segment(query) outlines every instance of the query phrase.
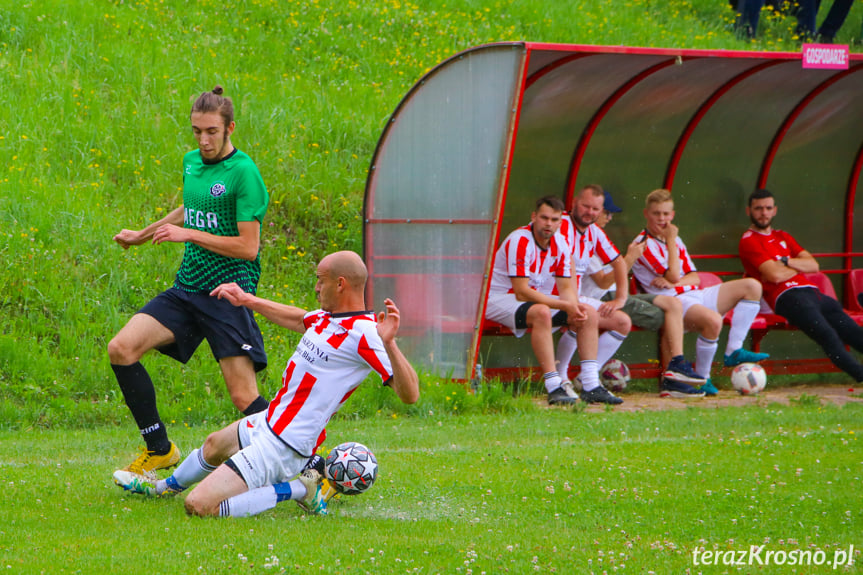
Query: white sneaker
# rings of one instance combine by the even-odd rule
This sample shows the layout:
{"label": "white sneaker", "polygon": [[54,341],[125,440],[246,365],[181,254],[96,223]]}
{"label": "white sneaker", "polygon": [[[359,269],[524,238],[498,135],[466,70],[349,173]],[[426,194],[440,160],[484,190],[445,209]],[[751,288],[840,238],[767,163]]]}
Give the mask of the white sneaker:
{"label": "white sneaker", "polygon": [[567,396],[573,398],[577,400],[580,398],[579,397],[573,386],[573,383],[570,381],[564,382],[561,386],[565,392]]}

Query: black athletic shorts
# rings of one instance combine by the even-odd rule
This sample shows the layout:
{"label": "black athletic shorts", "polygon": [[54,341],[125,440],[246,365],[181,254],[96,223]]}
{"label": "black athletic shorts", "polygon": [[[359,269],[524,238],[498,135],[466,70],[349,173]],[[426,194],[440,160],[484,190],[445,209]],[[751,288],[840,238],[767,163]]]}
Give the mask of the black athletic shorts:
{"label": "black athletic shorts", "polygon": [[[527,322],[526,318],[529,308],[537,302],[526,302],[518,307],[515,314],[515,324],[517,329],[527,329]],[[552,327],[560,327],[568,324],[568,318],[567,313],[561,310],[557,310],[552,317]]]}
{"label": "black athletic shorts", "polygon": [[244,307],[236,307],[226,300],[212,297],[207,293],[188,292],[172,287],[157,296],[138,311],[150,315],[174,334],[175,342],[156,349],[160,352],[186,364],[203,340],[207,340],[215,359],[245,355],[253,360],[255,372],[264,369],[267,364],[262,335],[251,310]]}

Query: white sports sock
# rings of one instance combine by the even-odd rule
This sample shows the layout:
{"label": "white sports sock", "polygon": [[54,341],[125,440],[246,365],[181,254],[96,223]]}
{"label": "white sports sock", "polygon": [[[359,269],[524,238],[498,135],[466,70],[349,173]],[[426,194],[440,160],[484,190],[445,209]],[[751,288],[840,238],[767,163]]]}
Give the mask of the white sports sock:
{"label": "white sports sock", "polygon": [[699,335],[696,342],[696,361],[695,370],[698,375],[705,378],[709,378],[713,359],[718,348],[718,340],[709,340]]}
{"label": "white sports sock", "polygon": [[747,335],[752,323],[760,311],[760,302],[752,300],[740,300],[733,309],[734,312],[732,317],[725,354],[729,355],[738,349],[742,348],[746,335]]}
{"label": "white sports sock", "polygon": [[577,337],[575,332],[568,330],[559,338],[556,354],[556,366],[561,379],[569,382],[568,371],[573,355],[577,349]]}
{"label": "white sports sock", "polygon": [[612,358],[626,338],[626,336],[615,331],[611,330],[605,332],[598,337],[598,349],[596,361],[598,366],[603,366],[606,362]]}
{"label": "white sports sock", "polygon": [[556,370],[552,372],[549,372],[543,375],[543,378],[546,389],[549,393],[561,386],[562,382],[561,378]]}
{"label": "white sports sock", "polygon": [[186,459],[182,461],[172,475],[178,484],[184,487],[189,487],[194,484],[199,482],[209,475],[216,467],[209,464],[203,459],[203,450],[199,448],[192,451]]}
{"label": "white sports sock", "polygon": [[580,362],[581,370],[579,377],[584,391],[590,391],[600,386],[598,371],[599,365],[596,360],[583,360]]}
{"label": "white sports sock", "polygon": [[277,503],[277,495],[274,486],[268,485],[232,497],[220,503],[219,517],[245,517],[258,514],[275,507]]}

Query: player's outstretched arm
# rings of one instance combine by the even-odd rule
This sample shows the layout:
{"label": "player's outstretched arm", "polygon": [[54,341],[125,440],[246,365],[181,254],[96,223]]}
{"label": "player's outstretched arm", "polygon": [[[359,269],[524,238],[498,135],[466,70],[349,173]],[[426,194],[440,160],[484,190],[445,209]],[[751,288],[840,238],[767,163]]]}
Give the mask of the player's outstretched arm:
{"label": "player's outstretched arm", "polygon": [[244,306],[261,315],[278,325],[299,333],[305,333],[303,321],[306,311],[300,308],[271,301],[246,292],[235,283],[220,284],[209,294],[219,299],[225,299],[234,306]]}
{"label": "player's outstretched arm", "polygon": [[260,243],[260,224],[257,220],[237,222],[239,236],[220,236],[199,230],[182,227],[182,219],[178,225],[165,225],[156,230],[152,235],[154,245],[166,242],[182,243],[189,242],[196,244],[207,250],[226,257],[254,261],[259,251]]}
{"label": "player's outstretched arm", "polygon": [[182,225],[184,216],[183,207],[182,205],[173,210],[163,218],[155,222],[140,230],[133,230],[123,229],[112,239],[125,249],[128,249],[130,246],[142,244],[151,239],[158,229],[166,225]]}
{"label": "player's outstretched arm", "polygon": [[419,386],[418,377],[414,369],[397,346],[395,339],[400,321],[399,311],[392,299],[386,298],[384,302],[385,311],[378,313],[377,331],[381,338],[393,369],[393,376],[390,385],[403,403],[414,404],[419,398]]}

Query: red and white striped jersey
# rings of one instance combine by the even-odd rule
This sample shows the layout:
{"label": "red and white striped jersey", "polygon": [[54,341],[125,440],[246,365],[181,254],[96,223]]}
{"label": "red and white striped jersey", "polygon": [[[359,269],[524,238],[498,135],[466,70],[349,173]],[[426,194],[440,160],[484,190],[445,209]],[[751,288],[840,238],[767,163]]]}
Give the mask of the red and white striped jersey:
{"label": "red and white striped jersey", "polygon": [[283,386],[270,403],[266,420],[270,428],[285,444],[302,455],[309,457],[326,438],[325,427],[328,421],[372,370],[376,371],[386,384],[393,377],[392,366],[376,327],[377,322],[373,312],[366,311],[336,314],[318,310],[306,314],[303,320],[306,330],[285,369],[282,378]]}
{"label": "red and white striped jersey", "polygon": [[548,248],[544,250],[537,245],[530,225],[517,229],[509,234],[496,252],[490,289],[491,294],[513,293],[513,287],[510,278],[517,277],[529,278],[529,288],[548,295],[557,295],[555,277],[571,278],[570,261],[570,248],[564,237],[558,231],[551,239]]}
{"label": "red and white striped jersey", "polygon": [[584,232],[579,232],[568,213],[564,213],[561,226],[560,232],[566,239],[572,250],[572,262],[573,272],[578,279],[577,281],[579,296],[581,293],[582,277],[587,274],[591,257],[597,256],[603,265],[609,264],[618,257],[620,253],[601,228],[595,224],[589,225]]}
{"label": "red and white striped jersey", "polygon": [[[643,230],[636,238],[637,242],[646,242],[644,253],[633,265],[632,272],[641,289],[646,293],[661,295],[678,295],[685,292],[700,289],[699,286],[692,285],[678,286],[671,288],[660,289],[652,285],[652,281],[659,276],[663,276],[668,269],[668,247],[665,242],[649,234],[647,230]],[[681,268],[681,277],[688,273],[697,271],[683,241],[678,237],[676,241],[676,247],[678,251]]]}

